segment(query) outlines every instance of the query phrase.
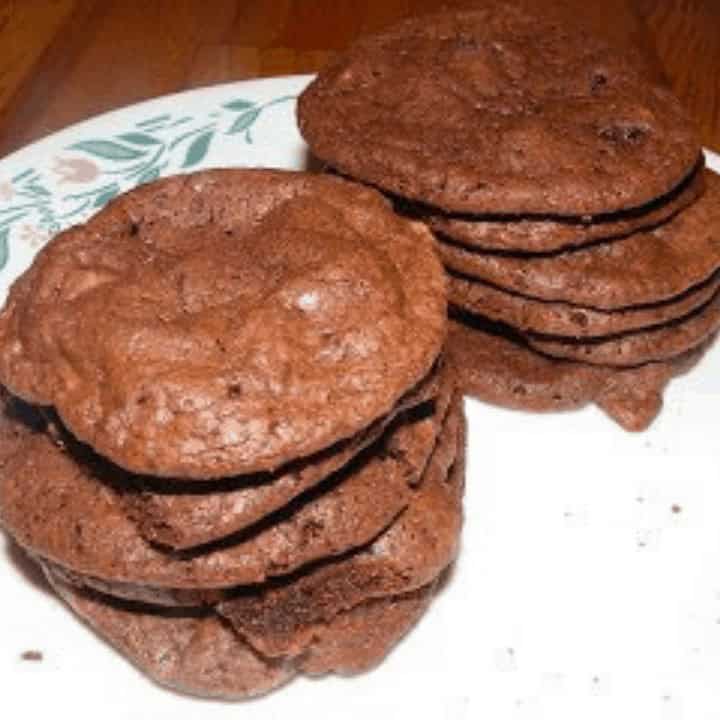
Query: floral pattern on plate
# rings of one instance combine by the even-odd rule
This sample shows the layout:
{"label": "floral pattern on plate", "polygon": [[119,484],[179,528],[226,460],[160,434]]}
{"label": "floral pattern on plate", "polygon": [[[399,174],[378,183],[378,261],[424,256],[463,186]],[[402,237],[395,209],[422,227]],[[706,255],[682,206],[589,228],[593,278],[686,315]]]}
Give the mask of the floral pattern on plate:
{"label": "floral pattern on plate", "polygon": [[[30,258],[55,234],[65,228],[83,221],[122,192],[162,176],[223,164],[248,165],[237,153],[237,145],[252,146],[281,107],[293,113],[298,91],[264,98],[263,81],[243,84],[243,95],[239,96],[232,85],[225,86],[226,93],[218,92],[222,87],[203,91],[214,91],[213,103],[183,102],[183,98],[196,98],[197,90],[138,105],[133,117],[111,123],[113,116],[129,113],[127,109],[88,121],[77,127],[87,127],[87,133],[66,144],[55,143],[48,146],[48,153],[38,158],[39,162],[20,167],[11,174],[7,174],[5,161],[0,162],[0,272],[6,267],[15,253],[26,255]],[[207,162],[213,152],[217,158],[228,158],[227,162]],[[275,140],[272,130],[264,141]],[[164,100],[167,110],[158,113]],[[140,113],[147,105],[147,114]],[[36,145],[47,145],[47,140]]]}

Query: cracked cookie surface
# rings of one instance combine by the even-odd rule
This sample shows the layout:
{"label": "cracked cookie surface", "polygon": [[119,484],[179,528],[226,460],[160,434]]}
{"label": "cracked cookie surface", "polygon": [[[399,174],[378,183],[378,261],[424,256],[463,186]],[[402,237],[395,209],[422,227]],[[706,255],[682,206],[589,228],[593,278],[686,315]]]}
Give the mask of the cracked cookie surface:
{"label": "cracked cookie surface", "polygon": [[401,396],[427,374],[439,352],[445,333],[445,279],[428,229],[395,216],[379,193],[333,178],[270,170],[214,170],[164,179],[126,193],[85,224],[59,234],[41,252],[30,269],[14,285],[0,319],[0,378],[14,393],[33,403],[55,406],[64,423],[81,440],[129,471],[168,477],[206,479],[274,469],[291,460],[314,453],[358,432],[391,410]]}
{"label": "cracked cookie surface", "polygon": [[699,139],[685,110],[669,91],[651,82],[645,63],[609,45],[583,28],[576,15],[556,3],[543,3],[542,14],[528,2],[517,0],[467,10],[447,11],[410,19],[376,35],[359,41],[328,66],[300,97],[298,108],[299,127],[315,155],[339,171],[406,198],[421,201],[450,212],[527,214],[532,213],[577,216],[604,214],[641,206],[672,190],[690,173],[700,153]]}

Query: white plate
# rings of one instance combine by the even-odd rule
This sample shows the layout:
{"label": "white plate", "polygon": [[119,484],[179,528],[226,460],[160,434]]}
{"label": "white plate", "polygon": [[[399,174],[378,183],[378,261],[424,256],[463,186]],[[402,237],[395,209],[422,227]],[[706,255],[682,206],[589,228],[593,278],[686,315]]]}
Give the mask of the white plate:
{"label": "white plate", "polygon": [[[67,611],[9,545],[0,541],[0,697],[2,718],[35,717],[70,709],[77,720],[216,718],[389,718],[583,718],[707,718],[720,714],[717,674],[720,669],[720,445],[717,432],[720,397],[720,348],[715,348],[692,373],[670,384],[663,413],[647,433],[626,434],[594,408],[569,414],[537,415],[512,412],[468,401],[470,437],[465,529],[461,556],[454,577],[415,631],[374,672],[352,679],[299,680],[263,699],[237,705],[193,700],[164,691],[145,679]],[[88,216],[113,195],[155,175],[229,164],[303,168],[307,154],[294,122],[294,99],[309,78],[293,77],[218,86],[158,99],[107,114],[53,135],[0,161],[0,303],[9,285],[51,233]],[[21,660],[22,652],[41,650],[42,662]],[[719,157],[708,155],[709,164],[720,170]]]}

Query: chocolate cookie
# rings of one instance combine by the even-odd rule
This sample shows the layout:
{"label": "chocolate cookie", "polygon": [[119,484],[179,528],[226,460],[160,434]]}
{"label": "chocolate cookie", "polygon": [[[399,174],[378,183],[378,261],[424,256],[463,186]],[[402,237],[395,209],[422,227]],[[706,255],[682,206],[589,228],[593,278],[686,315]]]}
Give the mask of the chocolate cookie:
{"label": "chocolate cookie", "polygon": [[[405,478],[406,482],[398,496],[407,505],[408,501],[407,488],[415,488],[419,482],[424,481],[426,467],[431,455],[435,456],[439,452],[436,447],[442,448],[443,458],[447,453],[447,448],[458,419],[447,416],[450,411],[450,393],[440,395],[435,404],[435,412],[429,415],[426,408],[417,408],[407,413],[408,418],[400,419],[380,450],[384,454],[403,460],[408,469]],[[120,598],[147,603],[171,606],[191,606],[201,604],[213,604],[225,598],[226,591],[212,588],[206,589],[162,588],[104,579],[74,571],[46,559],[44,563],[66,582]],[[321,517],[313,523],[313,517],[301,512],[308,535],[321,535],[325,532],[332,532],[334,525],[321,515],[334,509],[330,502],[320,500],[315,510],[315,516]],[[288,540],[318,546],[318,538],[313,541],[303,536],[290,535],[284,524],[279,524],[279,531],[289,536]],[[386,502],[386,498],[379,496],[374,498],[366,498],[368,502]],[[369,512],[370,520],[378,516],[378,509],[374,509]],[[352,509],[362,514],[363,507]],[[178,559],[189,556],[179,554]],[[433,462],[435,467],[438,462],[437,457]],[[396,485],[390,481],[390,488]],[[352,498],[358,500],[357,493]],[[212,546],[205,549],[211,552]]]}
{"label": "chocolate cookie", "polygon": [[445,280],[426,227],[398,218],[379,194],[332,177],[268,170],[215,170],[164,179],[134,190],[109,205],[86,224],[60,234],[43,249],[30,270],[15,283],[0,318],[0,380],[27,401],[54,406],[73,434],[128,470],[160,476],[205,479],[274,469],[352,436],[392,410],[400,397],[430,370],[445,334]]}
{"label": "chocolate cookie", "polygon": [[[405,410],[416,407],[436,397],[438,392],[450,396],[452,380],[446,371],[435,369],[420,384],[400,400],[393,412],[374,422],[369,428],[311,457],[297,460],[275,472],[230,478],[220,483],[213,481],[209,483],[155,480],[146,476],[127,476],[129,480],[140,492],[129,492],[122,495],[128,514],[136,523],[142,535],[149,541],[177,549],[186,549],[218,540],[240,531],[276,511],[344,466],[362,450],[376,442],[394,419]],[[414,444],[426,448],[425,440],[413,432]],[[425,421],[434,428],[438,416],[433,414]]]}
{"label": "chocolate cookie", "polygon": [[548,358],[523,345],[521,339],[513,340],[498,333],[497,328],[466,316],[462,321],[451,321],[447,348],[450,362],[456,368],[460,388],[478,399],[507,408],[539,412],[575,410],[594,402],[626,430],[639,431],[646,429],[662,408],[662,391],[672,377],[685,371],[696,362],[705,350],[705,345],[671,361],[651,363],[635,368],[617,369]]}
{"label": "chocolate cookie", "polygon": [[261,582],[270,577],[287,574],[309,562],[340,554],[370,541],[389,525],[417,495],[412,489],[424,472],[423,458],[428,456],[436,442],[437,426],[424,420],[427,416],[414,414],[353,460],[351,464],[296,501],[244,531],[192,552],[172,553],[147,543],[125,511],[122,494],[126,489],[116,483],[113,470],[95,456],[87,457],[59,446],[44,432],[37,432],[5,415],[1,422],[14,424],[23,435],[22,446],[2,461],[0,476],[0,523],[30,552],[79,574],[112,584],[113,592],[136,597],[140,587],[144,599],[166,604],[199,604],[217,596],[214,589]]}
{"label": "chocolate cookie", "polygon": [[579,340],[564,338],[545,337],[528,334],[527,339],[530,346],[550,356],[609,366],[623,367],[653,361],[670,359],[695,347],[714,334],[720,327],[720,293],[716,293],[711,300],[688,316],[667,324],[614,336]]}
{"label": "chocolate cookie", "polygon": [[299,127],[314,154],[340,171],[399,195],[452,212],[591,216],[640,207],[671,191],[693,169],[701,148],[689,117],[672,93],[648,80],[647,66],[585,30],[578,14],[544,3],[513,1],[411,18],[375,36],[362,39],[325,68],[298,100]]}
{"label": "chocolate cookie", "polygon": [[704,189],[704,181],[701,162],[691,175],[667,195],[657,199],[648,205],[619,213],[583,218],[562,217],[512,216],[483,216],[440,214],[431,208],[415,208],[411,215],[422,218],[434,231],[451,238],[461,244],[482,250],[492,250],[539,253],[586,245],[596,241],[623,237],[639,230],[659,225],[690,205],[700,197]]}
{"label": "chocolate cookie", "polygon": [[302,654],[311,643],[315,627],[369,599],[411,591],[429,583],[452,562],[456,553],[462,519],[461,500],[464,487],[464,421],[461,396],[457,396],[450,414],[448,427],[431,458],[427,473],[411,504],[395,523],[366,549],[351,554],[344,560],[329,562],[295,576],[280,580],[263,591],[239,589],[237,596],[219,603],[218,611],[229,619],[238,632],[259,652],[272,657]]}
{"label": "chocolate cookie", "polygon": [[495,321],[505,323],[521,331],[578,338],[588,338],[611,335],[667,323],[682,317],[701,307],[712,298],[720,287],[720,273],[716,272],[710,279],[690,289],[681,295],[661,303],[607,311],[559,302],[535,300],[450,271],[449,276],[449,299],[451,303],[470,312],[483,315]]}
{"label": "chocolate cookie", "polygon": [[333,672],[348,674],[364,671],[378,663],[421,616],[432,597],[433,585],[402,596],[369,602],[339,615],[317,630],[311,646],[304,658],[272,659],[261,655],[247,645],[220,616],[208,610],[171,611],[147,605],[126,603],[66,584],[50,570],[46,569],[49,580],[56,591],[75,612],[131,662],[156,682],[183,693],[227,700],[239,700],[261,695],[286,682],[299,672],[318,674]]}
{"label": "chocolate cookie", "polygon": [[452,270],[536,299],[565,302],[603,310],[623,309],[631,306],[657,303],[675,297],[709,278],[720,266],[720,176],[708,170],[705,174],[707,189],[704,195],[694,204],[668,222],[650,231],[643,231],[622,239],[555,254],[522,257],[477,252],[444,242],[437,243],[443,260]]}
{"label": "chocolate cookie", "polygon": [[[85,588],[122,599],[163,606],[182,606],[213,605],[235,594],[232,588],[220,589],[198,589],[164,588],[120,582],[106,579],[69,569],[44,558],[42,563],[51,569],[54,575],[69,584]],[[462,489],[461,481],[464,476],[464,448],[458,439],[458,426],[463,421],[457,398],[453,408],[445,408],[448,414],[441,433],[435,440],[430,464],[420,480],[424,485],[430,478],[447,475],[447,466],[455,461],[455,486]],[[413,458],[406,454],[413,444],[404,441],[410,440],[407,432],[404,438],[396,436],[395,441],[388,444],[385,452],[391,454],[402,453],[408,462],[424,470],[430,455],[427,449],[417,452]],[[358,553],[364,553],[366,549],[358,548],[354,553],[350,551],[339,558],[322,560],[324,564],[335,564],[339,572],[345,566],[354,567],[358,560],[346,561]],[[291,575],[266,581],[268,586],[290,585],[298,578],[302,578],[305,570],[301,568]],[[239,588],[244,593],[259,596],[266,587],[261,584],[254,584],[249,588]],[[418,422],[413,429],[429,432],[430,428],[427,419]],[[420,489],[415,489],[410,502],[414,504]],[[318,525],[312,529],[320,535],[325,529]],[[411,486],[416,483],[415,475],[407,477]],[[386,531],[397,534],[398,529]],[[378,545],[377,537],[373,542]]]}
{"label": "chocolate cookie", "polygon": [[438,582],[433,580],[429,585],[399,596],[375,598],[336,615],[327,622],[314,627],[312,641],[306,646],[303,654],[295,659],[304,674],[317,675],[333,672],[344,675],[350,675],[366,671],[377,665],[422,616],[433,598]]}

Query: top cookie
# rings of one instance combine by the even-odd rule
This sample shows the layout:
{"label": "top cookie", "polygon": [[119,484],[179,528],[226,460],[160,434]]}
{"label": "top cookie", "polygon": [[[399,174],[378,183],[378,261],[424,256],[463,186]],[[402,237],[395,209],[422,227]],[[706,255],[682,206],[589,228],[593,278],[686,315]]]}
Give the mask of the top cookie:
{"label": "top cookie", "polygon": [[301,96],[298,108],[299,127],[316,155],[342,172],[403,196],[455,212],[593,216],[638,207],[672,190],[692,169],[700,151],[699,140],[686,113],[670,92],[652,83],[645,64],[588,33],[568,11],[543,3],[542,14],[522,0],[515,0],[464,11],[449,11],[413,18],[357,43],[324,70]]}
{"label": "top cookie", "polygon": [[199,480],[271,469],[351,436],[391,410],[402,394],[429,372],[445,334],[445,279],[428,229],[394,216],[385,200],[375,192],[335,178],[268,170],[216,170],[164,179],[125,194],[85,224],[60,234],[40,253],[30,270],[15,283],[0,317],[0,381],[29,402],[54,406],[73,434],[119,465],[134,472]]}

